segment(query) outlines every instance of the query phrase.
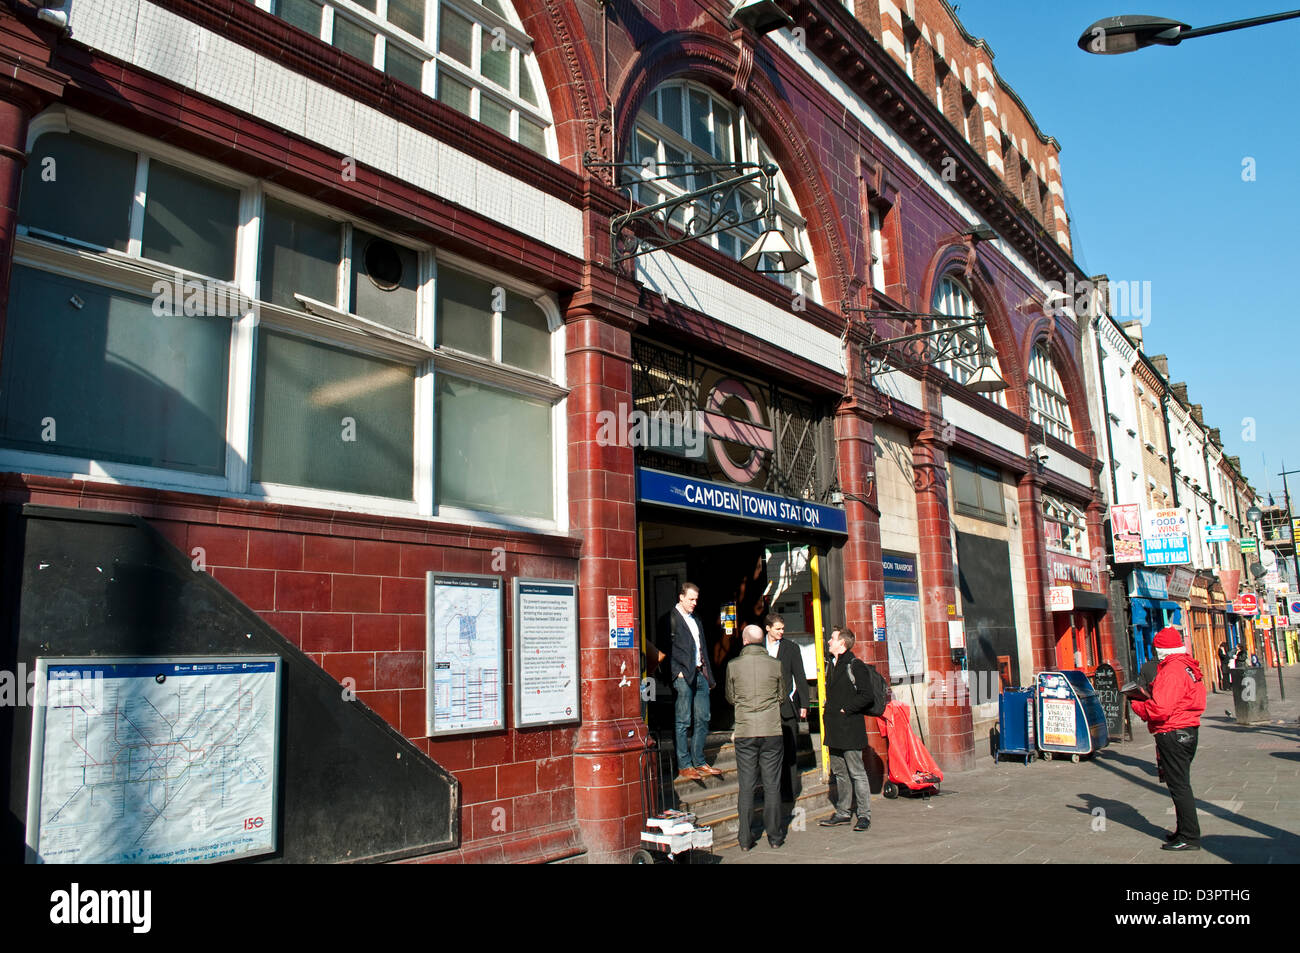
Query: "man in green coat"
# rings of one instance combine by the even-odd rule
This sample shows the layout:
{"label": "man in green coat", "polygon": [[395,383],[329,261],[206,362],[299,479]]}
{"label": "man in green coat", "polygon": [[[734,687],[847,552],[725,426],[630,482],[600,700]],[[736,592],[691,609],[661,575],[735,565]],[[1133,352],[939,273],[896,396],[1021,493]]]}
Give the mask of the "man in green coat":
{"label": "man in green coat", "polygon": [[761,769],[764,792],[764,825],[771,848],[781,848],[786,833],[781,828],[780,774],[783,750],[780,706],[783,693],[782,664],[769,655],[763,645],[764,633],[757,625],[747,625],[742,632],[743,647],[739,656],[731,661],[726,672],[725,697],[735,708],[735,746],[738,774],[738,837],[741,849],[748,852],[754,845],[754,837],[750,826],[757,776]]}

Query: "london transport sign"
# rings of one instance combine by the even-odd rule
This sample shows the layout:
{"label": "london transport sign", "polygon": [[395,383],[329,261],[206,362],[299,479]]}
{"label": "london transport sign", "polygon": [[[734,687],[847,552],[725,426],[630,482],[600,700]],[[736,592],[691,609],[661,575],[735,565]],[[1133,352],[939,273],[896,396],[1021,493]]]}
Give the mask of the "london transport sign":
{"label": "london transport sign", "polygon": [[638,469],[638,498],[641,502],[662,505],[695,512],[735,517],[783,526],[847,535],[847,517],[844,509],[752,490],[744,487],[696,479],[643,467]]}

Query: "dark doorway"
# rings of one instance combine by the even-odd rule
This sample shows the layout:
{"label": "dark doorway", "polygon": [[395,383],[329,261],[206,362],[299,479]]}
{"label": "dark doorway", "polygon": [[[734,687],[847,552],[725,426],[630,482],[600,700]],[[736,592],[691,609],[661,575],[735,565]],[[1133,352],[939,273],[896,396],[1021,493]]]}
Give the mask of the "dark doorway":
{"label": "dark doorway", "polygon": [[[958,579],[962,598],[968,669],[973,672],[996,672],[1008,666],[1015,685],[1021,685],[1012,593],[1008,543],[1004,541],[957,532]],[[995,699],[974,696],[990,684],[995,688],[1001,684],[1001,677],[971,678],[972,704],[987,703]]]}

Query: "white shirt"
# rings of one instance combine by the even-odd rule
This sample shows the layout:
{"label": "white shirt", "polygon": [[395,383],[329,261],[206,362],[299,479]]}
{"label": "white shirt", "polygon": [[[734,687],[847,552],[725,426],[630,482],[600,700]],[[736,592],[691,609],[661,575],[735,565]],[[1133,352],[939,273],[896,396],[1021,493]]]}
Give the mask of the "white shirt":
{"label": "white shirt", "polygon": [[697,623],[692,614],[685,613],[680,604],[677,609],[686,622],[693,636],[695,643],[695,665],[697,668],[702,667],[702,660],[700,638],[700,631]]}
{"label": "white shirt", "polygon": [[[768,639],[766,644],[768,655],[774,659],[777,659],[781,640],[776,640]],[[793,700],[797,692],[793,674],[790,686],[790,690],[787,697]]]}

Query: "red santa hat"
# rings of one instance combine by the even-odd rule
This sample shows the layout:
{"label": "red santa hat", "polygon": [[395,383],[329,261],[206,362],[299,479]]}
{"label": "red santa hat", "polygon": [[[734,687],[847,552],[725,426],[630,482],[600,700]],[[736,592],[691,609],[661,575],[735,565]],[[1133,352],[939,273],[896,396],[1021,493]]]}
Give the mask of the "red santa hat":
{"label": "red santa hat", "polygon": [[1184,645],[1182,634],[1176,629],[1172,627],[1166,627],[1156,634],[1154,641],[1154,647],[1161,655],[1172,654],[1183,649]]}

